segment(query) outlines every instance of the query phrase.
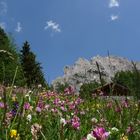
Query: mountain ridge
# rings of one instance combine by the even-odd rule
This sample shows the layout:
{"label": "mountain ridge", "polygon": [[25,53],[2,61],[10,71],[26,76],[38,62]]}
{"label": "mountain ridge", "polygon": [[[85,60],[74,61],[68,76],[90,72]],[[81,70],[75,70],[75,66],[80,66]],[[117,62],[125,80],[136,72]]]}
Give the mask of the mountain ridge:
{"label": "mountain ridge", "polygon": [[[132,62],[127,59],[127,58],[116,56],[109,56],[103,57],[98,55],[94,57],[93,57],[89,60],[88,60],[84,58],[80,58],[71,66],[65,66],[64,69],[64,75],[60,77],[58,77],[53,81],[52,82],[53,87],[55,88],[60,84],[64,85],[66,83],[73,86],[78,87],[84,83],[96,82],[100,82],[98,69],[97,67],[97,63],[98,63],[100,71],[102,75],[102,78],[107,82],[111,82],[111,80],[114,76],[116,72],[123,71],[132,70],[133,68]],[[140,62],[134,62],[139,70],[140,70]]]}

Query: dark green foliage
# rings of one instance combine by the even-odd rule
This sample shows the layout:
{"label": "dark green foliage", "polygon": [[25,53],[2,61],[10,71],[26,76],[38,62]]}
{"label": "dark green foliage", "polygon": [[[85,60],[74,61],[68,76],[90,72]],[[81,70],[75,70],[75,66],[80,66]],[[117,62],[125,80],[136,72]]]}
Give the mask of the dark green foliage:
{"label": "dark green foliage", "polygon": [[36,57],[34,53],[30,51],[30,46],[28,42],[26,41],[23,46],[21,52],[21,63],[24,73],[24,74],[26,81],[28,87],[32,87],[36,85],[41,84],[43,86],[47,85],[45,83],[45,81],[44,76],[42,72],[42,66],[41,68],[40,63],[36,62]]}
{"label": "dark green foliage", "polygon": [[114,81],[117,83],[121,84],[129,88],[131,92],[131,95],[133,95],[138,98],[140,98],[140,70],[139,72],[135,66],[133,67],[133,71],[124,71],[126,72],[122,71],[117,73],[116,74],[114,78]]}
{"label": "dark green foliage", "polygon": [[69,84],[67,83],[63,84],[59,83],[57,83],[57,87],[55,87],[55,90],[59,93],[63,93],[65,89],[69,87]]}
{"label": "dark green foliage", "polygon": [[82,85],[80,89],[80,97],[84,99],[89,99],[87,100],[92,99],[93,90],[102,85],[96,82],[91,82],[93,83],[87,83]]}
{"label": "dark green foliage", "polygon": [[3,29],[0,28],[0,83],[7,85],[11,85],[12,83],[16,68],[18,67],[18,71],[17,72],[15,84],[20,86],[24,84],[23,75],[22,76],[22,71],[19,60],[19,56],[16,49],[16,45],[12,42],[11,38],[5,33]]}

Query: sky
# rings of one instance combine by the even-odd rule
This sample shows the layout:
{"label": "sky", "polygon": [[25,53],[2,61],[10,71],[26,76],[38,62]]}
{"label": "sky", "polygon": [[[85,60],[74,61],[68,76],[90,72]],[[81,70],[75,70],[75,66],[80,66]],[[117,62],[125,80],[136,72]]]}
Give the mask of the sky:
{"label": "sky", "polygon": [[139,6],[140,4],[140,0],[0,0],[0,25],[7,33],[11,34],[15,41],[19,50],[22,48],[23,44],[26,40],[30,43],[31,50],[35,53],[37,57],[37,61],[40,62],[47,81],[49,83],[57,77],[63,75],[63,70],[64,66],[69,65],[73,65],[76,60],[80,57],[84,58],[89,60],[96,55],[107,56],[107,52],[109,51],[110,55],[120,56],[130,59],[128,60],[140,61],[140,10]]}

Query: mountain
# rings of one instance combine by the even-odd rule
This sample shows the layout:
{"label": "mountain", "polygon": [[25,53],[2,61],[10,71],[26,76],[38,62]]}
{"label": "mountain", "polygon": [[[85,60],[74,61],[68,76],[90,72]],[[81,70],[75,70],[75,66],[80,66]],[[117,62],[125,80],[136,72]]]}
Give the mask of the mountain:
{"label": "mountain", "polygon": [[[83,83],[88,83],[96,81],[96,82],[100,82],[99,77],[99,72],[97,66],[97,62],[99,66],[99,67],[102,77],[105,81],[110,82],[111,80],[114,76],[116,72],[123,71],[132,70],[133,66],[131,62],[128,59],[116,56],[110,56],[104,57],[97,55],[99,56],[94,57],[89,60],[83,58],[79,58],[72,66],[65,66],[64,69],[64,75],[61,77],[56,78],[52,83],[53,87],[55,88],[60,84],[64,85],[65,83],[69,83],[67,84],[77,87],[75,88],[79,88]],[[136,61],[136,65],[139,70],[140,68],[140,63]]]}

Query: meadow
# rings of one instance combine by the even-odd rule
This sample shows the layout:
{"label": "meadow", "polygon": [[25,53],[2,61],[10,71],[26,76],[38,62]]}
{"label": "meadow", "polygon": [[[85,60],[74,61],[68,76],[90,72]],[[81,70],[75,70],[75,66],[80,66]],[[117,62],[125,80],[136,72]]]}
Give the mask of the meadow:
{"label": "meadow", "polygon": [[140,102],[137,100],[133,100],[128,97],[120,97],[119,100],[114,98],[108,97],[101,98],[95,94],[91,100],[85,100],[80,98],[80,96],[74,94],[74,89],[71,87],[65,89],[63,93],[57,93],[53,91],[43,91],[39,89],[29,91],[24,94],[20,93],[15,94],[10,91],[3,90],[1,95],[0,102],[0,139],[3,140],[140,140]]}

